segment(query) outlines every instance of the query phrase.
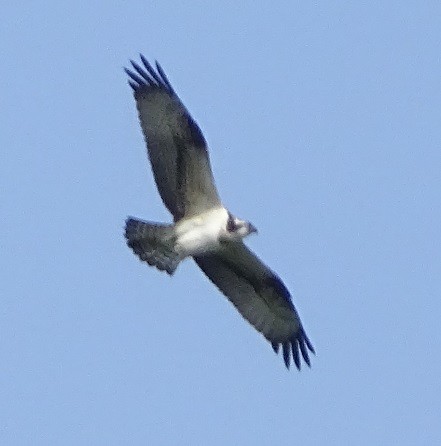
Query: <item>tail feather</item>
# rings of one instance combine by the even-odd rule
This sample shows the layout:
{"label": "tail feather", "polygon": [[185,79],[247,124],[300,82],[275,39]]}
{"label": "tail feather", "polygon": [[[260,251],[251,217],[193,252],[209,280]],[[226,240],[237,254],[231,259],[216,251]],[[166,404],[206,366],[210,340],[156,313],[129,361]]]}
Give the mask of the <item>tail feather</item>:
{"label": "tail feather", "polygon": [[133,218],[128,218],[126,222],[125,233],[127,244],[142,261],[146,261],[150,266],[154,266],[160,270],[165,271],[170,275],[174,273],[181,259],[179,254],[175,251],[174,247],[176,239],[173,225],[169,225],[149,222],[144,221]]}

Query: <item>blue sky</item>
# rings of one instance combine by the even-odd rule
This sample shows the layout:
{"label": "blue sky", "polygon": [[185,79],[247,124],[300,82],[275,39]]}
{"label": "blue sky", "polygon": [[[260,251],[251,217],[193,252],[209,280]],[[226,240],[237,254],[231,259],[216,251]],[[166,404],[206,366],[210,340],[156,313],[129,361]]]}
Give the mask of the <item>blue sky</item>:
{"label": "blue sky", "polygon": [[[0,296],[0,443],[5,445],[90,444],[330,445],[441,444],[441,331],[440,324],[441,115],[439,2],[277,2],[134,2],[32,2],[5,4],[0,32],[2,116],[0,134],[1,273]],[[186,261],[172,279],[140,263],[123,243],[123,225],[127,214],[158,221],[170,221],[154,185],[133,101],[122,67],[141,52],[160,63],[208,139],[215,178],[226,206],[259,227],[259,234],[247,243],[286,281],[317,353],[311,369],[285,371],[283,362],[190,261]]]}

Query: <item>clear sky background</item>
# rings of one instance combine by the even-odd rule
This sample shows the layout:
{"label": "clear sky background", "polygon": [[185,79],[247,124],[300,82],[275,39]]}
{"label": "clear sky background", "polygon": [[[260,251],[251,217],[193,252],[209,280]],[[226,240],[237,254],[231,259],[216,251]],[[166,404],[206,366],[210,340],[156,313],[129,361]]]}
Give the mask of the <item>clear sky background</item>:
{"label": "clear sky background", "polygon": [[[0,33],[1,101],[0,150],[0,445],[169,445],[173,444],[244,445],[441,445],[441,265],[440,258],[441,180],[441,5],[435,1],[311,2],[201,1],[57,2],[47,1],[9,2],[3,6]],[[225,204],[236,214],[253,222],[260,231],[246,242],[286,281],[317,353],[309,369],[287,371],[264,338],[252,329],[189,259],[172,278],[141,263],[124,244],[123,227],[127,214],[158,221],[171,221],[154,186],[132,96],[122,68],[140,52],[159,61],[208,140],[215,177]]]}

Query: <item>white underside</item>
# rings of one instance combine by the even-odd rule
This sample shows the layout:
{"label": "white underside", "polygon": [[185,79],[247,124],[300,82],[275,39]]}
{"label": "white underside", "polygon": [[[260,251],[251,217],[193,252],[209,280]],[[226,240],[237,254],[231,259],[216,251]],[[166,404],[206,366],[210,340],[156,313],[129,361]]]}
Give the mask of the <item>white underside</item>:
{"label": "white underside", "polygon": [[204,254],[204,253],[216,251],[219,246],[219,237],[225,233],[226,224],[228,219],[228,213],[226,209],[222,207],[213,209],[195,217],[177,222],[175,227],[177,238],[175,249],[184,257]]}

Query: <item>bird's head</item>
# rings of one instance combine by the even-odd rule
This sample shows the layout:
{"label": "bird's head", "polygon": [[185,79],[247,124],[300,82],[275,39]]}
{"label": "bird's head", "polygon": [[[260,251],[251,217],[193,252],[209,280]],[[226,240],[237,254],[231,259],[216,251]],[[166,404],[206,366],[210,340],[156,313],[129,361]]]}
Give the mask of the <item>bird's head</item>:
{"label": "bird's head", "polygon": [[257,229],[254,225],[247,221],[242,220],[234,216],[230,213],[228,213],[228,218],[226,226],[226,232],[227,238],[237,239],[241,239],[247,236],[252,233],[257,233]]}

